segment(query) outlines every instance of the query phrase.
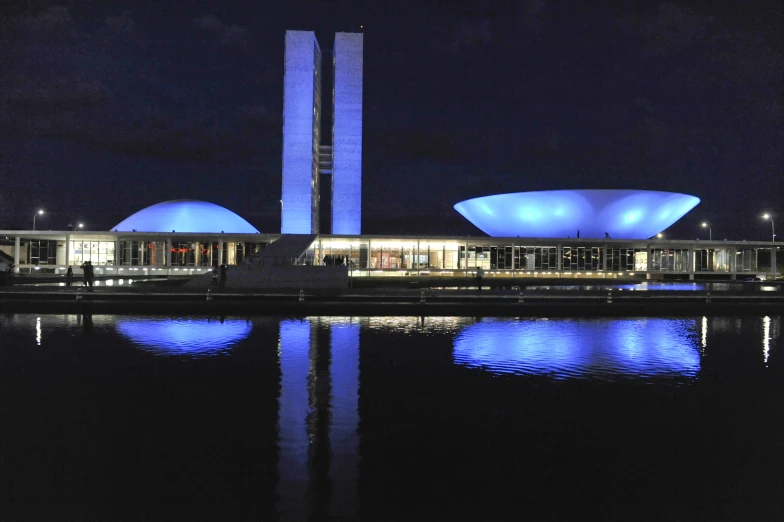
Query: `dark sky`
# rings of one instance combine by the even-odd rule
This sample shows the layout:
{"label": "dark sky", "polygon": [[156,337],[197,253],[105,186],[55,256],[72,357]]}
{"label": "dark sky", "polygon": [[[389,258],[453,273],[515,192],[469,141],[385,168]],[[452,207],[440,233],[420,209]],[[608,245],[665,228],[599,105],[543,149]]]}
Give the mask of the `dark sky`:
{"label": "dark sky", "polygon": [[546,189],[601,188],[672,190],[697,195],[703,202],[667,233],[672,237],[692,238],[703,234],[697,225],[704,219],[712,223],[714,237],[768,239],[771,227],[759,218],[763,211],[776,213],[784,231],[782,102],[784,75],[781,2],[703,3],[592,2],[522,1],[447,2],[253,1],[20,2],[12,0],[0,6],[0,228],[30,228],[35,208],[47,209],[37,228],[64,229],[69,222],[84,221],[90,229],[108,229],[136,210],[167,199],[192,198],[210,201],[234,210],[263,232],[279,232],[284,30],[315,30],[323,51],[330,51],[335,31],[365,32],[363,233],[482,234],[451,208],[459,200],[496,193]]}

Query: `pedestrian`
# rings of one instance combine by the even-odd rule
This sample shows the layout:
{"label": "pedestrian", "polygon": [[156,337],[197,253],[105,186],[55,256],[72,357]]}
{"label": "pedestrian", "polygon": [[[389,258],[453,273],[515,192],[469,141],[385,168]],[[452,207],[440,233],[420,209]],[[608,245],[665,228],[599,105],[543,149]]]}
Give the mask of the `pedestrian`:
{"label": "pedestrian", "polygon": [[71,266],[68,266],[66,274],[66,286],[69,287],[71,286],[72,277],[73,275],[73,271]]}
{"label": "pedestrian", "polygon": [[477,267],[476,277],[478,286],[478,291],[481,292],[482,286],[482,281],[484,273],[484,269],[480,266],[481,267]]}
{"label": "pedestrian", "polygon": [[92,265],[91,261],[85,261],[81,267],[83,271],[83,283],[85,287],[88,287],[88,291],[93,291],[92,289],[94,282],[94,268]]}
{"label": "pedestrian", "polygon": [[610,239],[610,236],[608,232],[605,232],[605,237],[606,239]]}
{"label": "pedestrian", "polygon": [[89,261],[85,261],[80,267],[82,269],[83,273],[83,286],[86,287],[88,286],[88,271],[87,267],[89,263]]}
{"label": "pedestrian", "polygon": [[580,237],[580,232],[581,231],[577,230],[576,238],[579,239]]}
{"label": "pedestrian", "polygon": [[89,291],[92,292],[93,290],[95,278],[94,270],[94,266],[93,266],[91,261],[88,261],[88,277]]}

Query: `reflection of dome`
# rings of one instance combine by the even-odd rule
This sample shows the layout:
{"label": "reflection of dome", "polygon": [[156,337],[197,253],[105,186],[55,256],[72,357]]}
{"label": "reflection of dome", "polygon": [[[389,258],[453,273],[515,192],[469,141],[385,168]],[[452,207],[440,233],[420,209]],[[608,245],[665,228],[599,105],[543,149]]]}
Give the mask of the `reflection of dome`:
{"label": "reflection of dome", "polygon": [[212,203],[194,200],[172,200],[153,205],[137,212],[111,229],[126,232],[136,231],[141,232],[170,232],[221,233],[259,233],[259,231],[238,215],[223,207]]}
{"label": "reflection of dome", "polygon": [[136,318],[124,318],[117,321],[117,330],[132,342],[142,348],[161,355],[182,355],[197,356],[212,355],[226,350],[249,335],[252,329],[252,324],[245,320],[227,319],[222,322],[216,319],[210,320],[206,319]]}
{"label": "reflection of dome", "polygon": [[694,320],[654,318],[650,319],[577,320],[567,319],[533,320],[484,320],[464,328],[454,341],[454,358],[456,363],[497,373],[544,374],[559,379],[593,377],[611,379],[619,376],[646,377],[661,375],[695,376],[700,368],[697,332]]}
{"label": "reflection of dome", "polygon": [[502,194],[476,198],[457,203],[454,208],[478,228],[493,237],[518,237],[575,238],[579,229],[582,238],[604,238],[607,232],[612,238],[635,239],[646,239],[654,236],[674,223],[700,202],[698,197],[678,193],[636,190],[557,190]]}

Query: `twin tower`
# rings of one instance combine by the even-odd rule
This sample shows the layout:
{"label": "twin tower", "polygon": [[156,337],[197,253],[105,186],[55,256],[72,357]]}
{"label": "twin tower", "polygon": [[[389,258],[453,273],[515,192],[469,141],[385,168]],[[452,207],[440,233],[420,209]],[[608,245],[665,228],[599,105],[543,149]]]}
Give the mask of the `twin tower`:
{"label": "twin tower", "polygon": [[336,33],[332,61],[333,72],[331,146],[322,135],[322,54],[314,33],[310,31],[287,31],[285,38],[285,65],[284,76],[281,234],[319,234],[320,197],[321,180],[330,180],[332,198],[331,229],[322,232],[336,234],[361,235],[363,52],[363,33]]}

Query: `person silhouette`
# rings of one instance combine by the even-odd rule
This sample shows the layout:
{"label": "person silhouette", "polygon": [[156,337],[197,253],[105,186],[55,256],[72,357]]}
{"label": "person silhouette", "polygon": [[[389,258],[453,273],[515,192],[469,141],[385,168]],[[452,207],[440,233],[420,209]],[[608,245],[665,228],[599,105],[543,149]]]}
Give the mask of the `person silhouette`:
{"label": "person silhouette", "polygon": [[580,236],[580,232],[581,231],[577,230],[576,238],[578,238],[579,240]]}

